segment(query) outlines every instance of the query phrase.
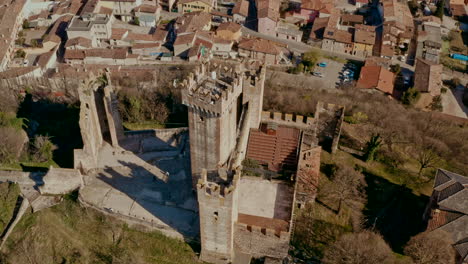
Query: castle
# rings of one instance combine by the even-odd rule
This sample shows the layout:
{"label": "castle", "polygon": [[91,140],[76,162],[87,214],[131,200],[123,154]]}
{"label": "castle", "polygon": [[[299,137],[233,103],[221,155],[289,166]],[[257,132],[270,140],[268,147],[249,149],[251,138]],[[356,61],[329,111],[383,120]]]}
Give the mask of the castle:
{"label": "castle", "polygon": [[182,101],[188,107],[192,180],[193,186],[196,190],[200,218],[201,260],[212,263],[223,263],[240,262],[244,259],[265,257],[279,261],[287,256],[288,248],[294,225],[294,208],[300,208],[315,199],[319,175],[321,143],[328,143],[332,150],[336,149],[344,112],[343,107],[318,103],[315,118],[289,114],[262,112],[262,107],[266,67],[250,64],[239,64],[233,67],[211,63],[203,63],[183,83]]}
{"label": "castle", "polygon": [[294,211],[314,201],[317,189],[322,146],[332,152],[337,148],[345,108],[331,104],[318,103],[314,117],[262,111],[266,66],[252,63],[242,63],[234,65],[203,62],[182,83],[182,101],[188,108],[189,128],[124,131],[119,113],[117,99],[108,73],[97,81],[92,78],[85,80],[79,90],[80,103],[80,126],[84,148],[74,150],[74,170],[59,172],[66,173],[72,179],[62,183],[52,168],[43,189],[52,194],[63,193],[79,188],[79,199],[82,204],[119,217],[130,223],[143,224],[159,230],[169,236],[186,239],[199,238],[201,243],[201,260],[212,263],[249,263],[252,258],[266,258],[272,263],[279,262],[288,255],[289,245],[294,228]]}

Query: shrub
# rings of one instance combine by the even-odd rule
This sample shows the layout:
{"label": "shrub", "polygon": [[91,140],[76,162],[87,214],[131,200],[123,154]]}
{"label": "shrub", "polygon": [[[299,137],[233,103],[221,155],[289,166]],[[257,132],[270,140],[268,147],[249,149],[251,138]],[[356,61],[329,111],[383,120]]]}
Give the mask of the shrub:
{"label": "shrub", "polygon": [[53,144],[48,136],[45,136],[39,135],[34,138],[33,149],[33,156],[35,161],[38,162],[47,162],[52,160],[53,156],[53,151],[58,148]]}
{"label": "shrub", "polygon": [[443,111],[442,100],[441,96],[439,95],[435,96],[434,96],[432,101],[429,107],[430,107],[431,110],[435,111],[439,111],[439,112]]}
{"label": "shrub", "polygon": [[22,49],[20,49],[16,51],[15,54],[15,58],[25,58],[26,56],[26,52]]}
{"label": "shrub", "polygon": [[412,106],[413,105],[418,101],[420,97],[420,92],[413,87],[411,88],[410,88],[402,94],[401,100],[403,104]]}

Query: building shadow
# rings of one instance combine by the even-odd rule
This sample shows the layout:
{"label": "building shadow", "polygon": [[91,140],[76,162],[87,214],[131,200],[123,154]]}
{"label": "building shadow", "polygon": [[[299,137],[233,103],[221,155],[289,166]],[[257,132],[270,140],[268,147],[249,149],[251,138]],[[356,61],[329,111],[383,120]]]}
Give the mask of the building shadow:
{"label": "building shadow", "polygon": [[[168,174],[168,179],[161,179],[160,176],[140,165],[131,162],[119,161],[122,166],[130,169],[130,173],[122,173],[119,168],[107,167],[98,173],[96,178],[103,182],[107,183],[112,188],[124,194],[130,198],[132,204],[128,211],[121,211],[110,206],[120,203],[116,198],[110,202],[108,197],[108,205],[103,205],[105,208],[114,212],[144,221],[159,229],[167,229],[164,225],[168,226],[172,229],[183,235],[187,242],[193,243],[193,249],[197,249],[195,241],[199,236],[199,219],[197,206],[194,193],[191,188],[191,176],[186,174],[184,178],[177,175]],[[176,161],[176,162],[159,166],[163,170],[169,170],[176,163],[188,162],[186,159]],[[187,164],[179,164],[182,166],[187,166]],[[129,201],[124,201],[121,203],[128,203]]]}
{"label": "building shadow", "polygon": [[403,185],[397,185],[385,179],[363,171],[367,185],[366,189],[367,197],[367,203],[365,207],[364,214],[366,218],[365,226],[376,231],[381,234],[390,245],[395,252],[402,253],[404,245],[408,242],[411,237],[425,230],[425,224],[423,221],[423,214],[430,197],[422,195],[415,195],[412,190]]}
{"label": "building shadow", "polygon": [[60,167],[73,168],[73,153],[74,149],[79,149],[83,147],[79,124],[79,114],[80,110],[77,103],[63,102],[58,99],[56,100],[51,99],[46,96],[38,95],[38,98],[33,98],[33,95],[28,93],[20,105],[17,113],[17,117],[26,119],[26,125],[25,129],[29,138],[29,142],[34,142],[34,137],[38,135],[48,136],[52,142],[57,147],[53,153],[53,159]]}

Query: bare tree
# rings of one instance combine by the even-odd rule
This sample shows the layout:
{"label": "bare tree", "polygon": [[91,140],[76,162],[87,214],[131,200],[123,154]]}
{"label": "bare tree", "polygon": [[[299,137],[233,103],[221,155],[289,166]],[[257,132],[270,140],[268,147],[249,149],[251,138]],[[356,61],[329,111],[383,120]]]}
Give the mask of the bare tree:
{"label": "bare tree", "polygon": [[453,247],[451,245],[451,239],[448,233],[441,230],[435,230],[437,231],[427,232],[421,233],[411,238],[404,250],[405,254],[411,257],[416,264],[449,264],[455,262],[455,256]]}
{"label": "bare tree", "polygon": [[388,245],[379,234],[368,231],[364,231],[359,233],[351,233],[345,234],[327,249],[322,260],[326,264],[334,264],[338,263],[343,264],[351,264],[384,263],[394,263],[394,256],[392,251]]}
{"label": "bare tree", "polygon": [[337,204],[336,214],[340,214],[342,209],[342,205],[344,204],[354,209],[361,209],[364,201],[365,201],[365,194],[364,192],[365,182],[362,174],[352,168],[348,166],[340,166],[335,174],[329,183],[324,185],[321,193],[325,199],[330,200]]}

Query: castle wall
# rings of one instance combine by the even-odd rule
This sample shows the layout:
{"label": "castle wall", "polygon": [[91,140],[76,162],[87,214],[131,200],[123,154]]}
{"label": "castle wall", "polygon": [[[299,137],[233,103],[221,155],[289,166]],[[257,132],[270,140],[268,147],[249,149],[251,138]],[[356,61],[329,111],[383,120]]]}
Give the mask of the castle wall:
{"label": "castle wall", "polygon": [[316,107],[315,118],[317,122],[317,136],[320,144],[324,146],[333,153],[337,150],[340,136],[342,123],[344,118],[344,114],[345,110],[343,106],[318,102]]}
{"label": "castle wall", "polygon": [[288,232],[281,232],[279,233],[272,229],[257,227],[259,226],[249,226],[238,222],[235,227],[234,246],[236,250],[249,254],[256,258],[267,256],[274,258],[282,259],[288,255],[290,236]]}
{"label": "castle wall", "polygon": [[320,166],[321,146],[316,146],[311,149],[304,150],[304,145],[302,145],[298,161],[298,168],[296,178],[297,183],[296,192],[296,203],[302,208],[307,203],[315,200],[316,195],[319,182]]}

